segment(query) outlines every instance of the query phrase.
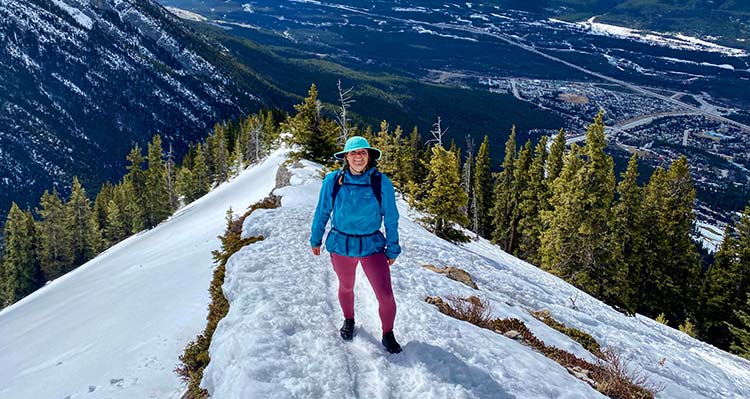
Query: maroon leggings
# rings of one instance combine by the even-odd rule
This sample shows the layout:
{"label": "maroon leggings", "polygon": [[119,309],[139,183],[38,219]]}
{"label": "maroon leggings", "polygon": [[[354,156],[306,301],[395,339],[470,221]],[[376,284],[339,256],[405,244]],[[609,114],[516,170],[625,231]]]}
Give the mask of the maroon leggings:
{"label": "maroon leggings", "polygon": [[357,263],[361,262],[364,271],[374,291],[379,304],[379,312],[383,333],[392,331],[396,312],[396,307],[391,284],[390,269],[385,254],[381,252],[365,257],[349,257],[331,253],[331,260],[339,281],[338,297],[345,318],[354,319],[354,290]]}

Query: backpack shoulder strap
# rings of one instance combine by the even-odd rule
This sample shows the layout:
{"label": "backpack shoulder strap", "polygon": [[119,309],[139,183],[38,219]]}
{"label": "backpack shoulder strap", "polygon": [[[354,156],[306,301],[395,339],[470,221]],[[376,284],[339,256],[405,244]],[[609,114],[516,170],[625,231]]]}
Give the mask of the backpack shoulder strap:
{"label": "backpack shoulder strap", "polygon": [[379,204],[382,205],[382,175],[379,171],[375,170],[371,175],[371,187],[374,194]]}
{"label": "backpack shoulder strap", "polygon": [[331,204],[333,205],[340,190],[343,183],[342,182],[343,171],[340,170],[335,176],[332,191],[332,199]]}

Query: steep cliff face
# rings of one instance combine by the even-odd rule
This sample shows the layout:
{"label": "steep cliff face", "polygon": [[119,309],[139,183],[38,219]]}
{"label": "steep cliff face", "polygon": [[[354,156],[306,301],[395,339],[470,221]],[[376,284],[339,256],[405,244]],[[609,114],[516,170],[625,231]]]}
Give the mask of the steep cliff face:
{"label": "steep cliff face", "polygon": [[206,129],[219,120],[257,109],[263,102],[249,87],[254,86],[246,76],[241,87],[234,83],[233,74],[237,73],[231,58],[224,49],[184,26],[178,19],[151,0],[3,0],[0,4],[0,216],[6,212],[11,200],[34,206],[42,191],[56,182],[64,189],[73,175],[82,176],[85,186],[93,188],[105,179],[117,179],[123,172],[124,157],[135,142],[143,143],[147,138],[158,132],[179,149],[187,142],[203,135]]}

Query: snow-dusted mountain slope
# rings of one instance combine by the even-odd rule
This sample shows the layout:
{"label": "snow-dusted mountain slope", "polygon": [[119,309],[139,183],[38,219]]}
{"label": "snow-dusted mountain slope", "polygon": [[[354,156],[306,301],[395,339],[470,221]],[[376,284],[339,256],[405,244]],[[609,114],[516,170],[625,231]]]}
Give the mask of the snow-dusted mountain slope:
{"label": "snow-dusted mountain slope", "polygon": [[[652,375],[652,382],[665,384],[659,398],[746,398],[750,396],[750,363],[691,338],[682,333],[644,317],[626,317],[557,278],[507,254],[482,239],[460,247],[439,239],[411,220],[409,208],[400,202],[403,254],[392,267],[392,277],[398,309],[395,331],[405,351],[397,355],[387,355],[381,347],[377,302],[360,268],[355,289],[358,332],[353,342],[345,344],[337,334],[342,318],[337,299],[337,280],[326,254],[317,258],[310,254],[308,229],[320,186],[320,169],[308,164],[295,170],[291,186],[274,191],[282,196],[282,208],[255,211],[245,222],[243,236],[262,235],[266,239],[243,248],[228,261],[224,291],[230,303],[229,315],[219,323],[210,348],[211,361],[202,382],[214,398],[595,398],[604,397],[551,360],[506,337],[445,316],[423,300],[426,296],[477,295],[490,301],[496,317],[522,319],[542,341],[593,361],[593,356],[576,343],[533,318],[527,311],[548,309],[555,319],[593,335],[603,346],[619,350],[632,368]],[[478,291],[422,268],[424,264],[457,266],[468,271],[480,287]],[[573,298],[578,310],[570,308]]]}
{"label": "snow-dusted mountain slope", "polygon": [[230,56],[217,45],[186,27],[179,19],[151,0],[2,0],[0,6],[0,146],[0,218],[4,215],[12,199],[24,206],[28,203],[35,205],[44,189],[51,189],[53,182],[69,185],[73,175],[81,176],[87,188],[94,189],[106,179],[118,179],[124,171],[125,157],[135,141],[142,144],[155,133],[161,133],[165,143],[174,144],[176,150],[182,150],[187,142],[202,137],[214,123],[259,108],[262,95],[250,89],[252,77],[233,66]]}
{"label": "snow-dusted mountain slope", "polygon": [[125,399],[179,398],[183,389],[180,379],[173,371],[184,348],[205,326],[206,308],[209,301],[208,288],[213,272],[211,251],[221,246],[217,236],[223,233],[225,212],[230,206],[238,212],[267,195],[274,186],[274,175],[283,157],[277,154],[189,205],[155,228],[125,240],[69,274],[58,279],[0,313],[0,399],[120,398]]}
{"label": "snow-dusted mountain slope", "polygon": [[[553,276],[511,256],[482,240],[459,247],[439,239],[411,220],[416,216],[400,201],[403,254],[391,268],[398,309],[395,332],[405,351],[397,355],[386,354],[381,346],[376,300],[360,269],[356,286],[357,335],[351,343],[342,342],[337,331],[342,318],[336,296],[337,282],[327,256],[313,257],[308,246],[309,226],[320,185],[320,168],[306,161],[292,171],[291,185],[273,191],[282,197],[282,208],[255,211],[245,222],[242,235],[263,235],[265,239],[242,249],[229,259],[224,290],[231,304],[229,314],[218,325],[210,351],[212,360],[202,381],[214,399],[265,398],[603,398],[556,363],[513,340],[444,315],[423,300],[426,296],[477,295],[491,302],[494,316],[520,318],[541,340],[592,361],[593,356],[576,343],[530,316],[528,310],[548,309],[555,319],[593,335],[603,346],[618,349],[633,369],[651,374],[651,381],[666,385],[658,398],[750,398],[750,362],[711,347],[645,317],[626,317]],[[178,398],[181,392],[180,381],[172,372],[182,348],[204,327],[210,275],[210,250],[220,247],[216,236],[224,227],[224,212],[231,204],[238,212],[271,191],[283,153],[279,153],[186,208],[155,229],[129,239],[15,305],[0,313],[0,398]],[[420,267],[424,264],[458,266],[470,272],[480,289],[475,290]],[[573,297],[578,309],[570,308]]]}

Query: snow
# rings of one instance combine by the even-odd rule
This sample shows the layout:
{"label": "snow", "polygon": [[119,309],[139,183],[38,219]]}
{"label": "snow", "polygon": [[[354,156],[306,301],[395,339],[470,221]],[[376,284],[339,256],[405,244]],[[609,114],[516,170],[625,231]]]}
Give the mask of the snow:
{"label": "snow", "polygon": [[[282,208],[255,211],[244,223],[243,237],[262,235],[265,239],[242,249],[228,261],[224,291],[230,303],[229,315],[218,324],[210,350],[212,362],[205,371],[203,386],[216,398],[256,397],[293,398],[301,397],[322,398],[448,398],[598,398],[602,396],[549,359],[505,337],[444,316],[423,300],[428,295],[478,295],[491,301],[495,316],[521,318],[541,340],[592,361],[594,357],[579,345],[530,316],[528,310],[548,309],[561,322],[591,333],[602,345],[618,349],[632,365],[652,375],[653,382],[666,384],[660,398],[743,398],[750,394],[750,372],[746,362],[642,316],[627,317],[539,269],[505,253],[482,239],[460,247],[435,238],[412,220],[407,205],[400,201],[402,245],[405,251],[392,268],[394,290],[399,308],[395,332],[405,350],[401,355],[388,355],[381,349],[377,302],[360,269],[355,289],[357,308],[357,335],[352,343],[342,343],[336,332],[342,320],[336,297],[337,281],[327,256],[313,257],[310,253],[306,228],[310,222],[320,186],[321,170],[308,163],[293,171],[292,185],[275,191],[282,199]],[[470,272],[480,287],[480,292],[421,268],[425,264],[460,266]],[[574,299],[578,310],[570,308]]]}
{"label": "snow", "polygon": [[246,172],[181,210],[167,221],[153,229],[125,240],[74,271],[56,280],[0,313],[0,397],[4,399],[53,398],[179,398],[183,389],[180,378],[172,372],[183,349],[205,326],[206,308],[209,301],[208,288],[213,272],[211,251],[221,246],[217,237],[223,232],[225,211],[231,206],[238,212],[267,195],[274,186],[273,176],[283,156],[276,154],[260,165]]}
{"label": "snow", "polygon": [[678,33],[674,34],[639,30],[596,22],[596,16],[584,22],[571,23],[549,18],[548,21],[556,24],[577,26],[591,34],[596,35],[609,36],[634,40],[661,46],[679,49],[713,52],[722,54],[733,57],[745,57],[750,54],[747,50],[728,47],[724,46],[708,41]]}
{"label": "snow", "polygon": [[61,0],[52,0],[52,2],[66,12],[75,19],[77,23],[88,30],[91,30],[93,26],[93,22],[91,18],[83,13],[77,8],[71,6]]}
{"label": "snow", "polygon": [[[353,342],[343,343],[337,334],[342,318],[336,295],[337,281],[326,253],[314,258],[309,247],[309,227],[321,182],[321,166],[304,161],[292,168],[291,185],[273,191],[283,199],[281,208],[254,211],[244,222],[243,237],[262,235],[264,239],[241,249],[229,259],[223,289],[230,304],[229,314],[218,324],[210,349],[211,360],[201,384],[216,398],[604,398],[599,393],[548,358],[508,338],[441,314],[435,307],[424,302],[425,296],[476,295],[489,301],[495,317],[522,319],[539,339],[591,361],[595,358],[577,343],[531,317],[529,310],[548,309],[556,320],[592,334],[602,346],[618,349],[632,367],[651,375],[651,381],[666,385],[658,398],[750,398],[750,363],[642,316],[627,317],[534,266],[510,256],[482,239],[460,246],[438,239],[412,220],[418,217],[402,200],[398,202],[403,253],[391,269],[398,310],[395,333],[405,351],[390,355],[381,348],[377,302],[360,268],[355,286],[357,329]],[[285,152],[276,152],[267,160],[185,208],[156,228],[131,238],[0,313],[0,398],[179,398],[183,387],[172,371],[183,348],[204,327],[211,271],[210,251],[220,246],[216,237],[224,228],[224,211],[231,205],[237,213],[270,192]],[[425,264],[457,266],[469,272],[481,290],[477,291],[421,267]]]}

